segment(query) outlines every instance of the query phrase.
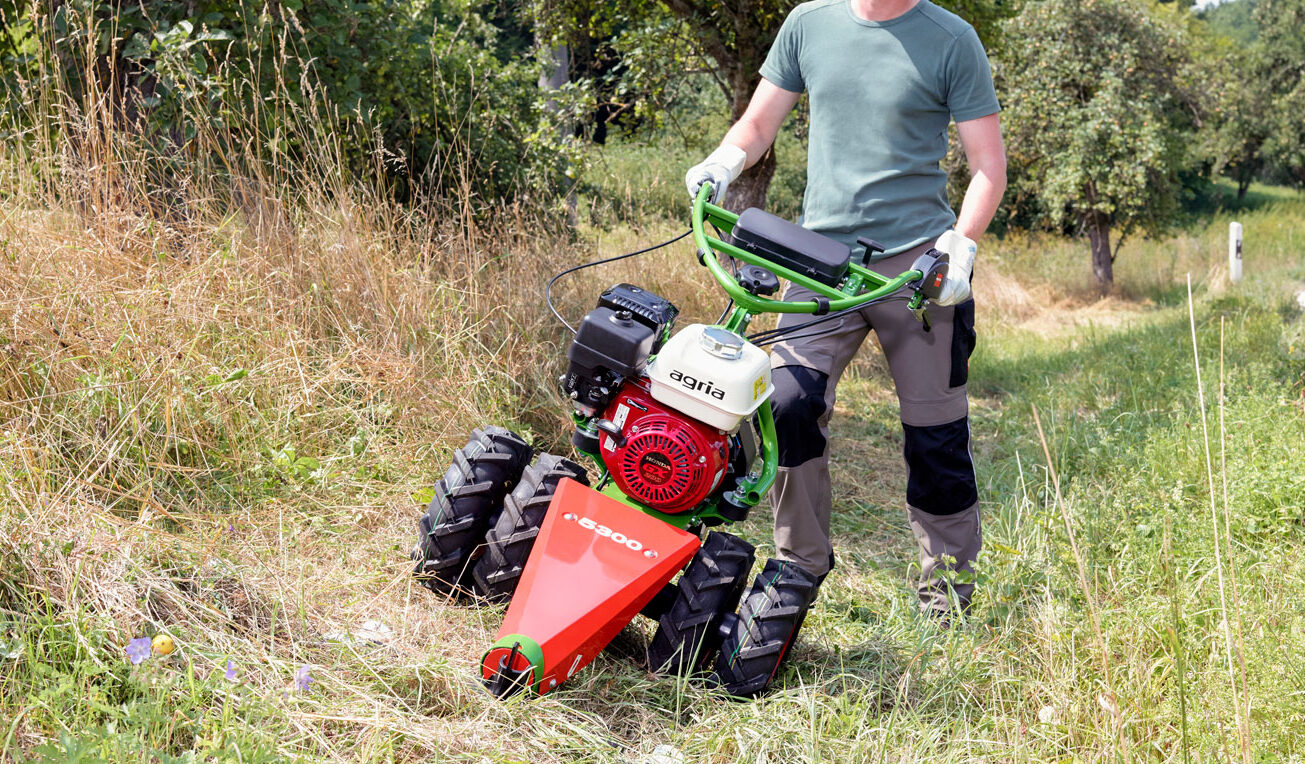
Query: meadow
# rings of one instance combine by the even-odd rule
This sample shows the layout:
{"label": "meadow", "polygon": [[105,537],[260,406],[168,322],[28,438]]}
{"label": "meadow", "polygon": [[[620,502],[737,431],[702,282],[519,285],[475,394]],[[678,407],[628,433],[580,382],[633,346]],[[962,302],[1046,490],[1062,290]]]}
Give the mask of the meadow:
{"label": "meadow", "polygon": [[[909,762],[1298,761],[1305,753],[1305,572],[1305,321],[1294,297],[1305,287],[1305,197],[1257,187],[1240,206],[1228,199],[1164,239],[1126,241],[1119,254],[1116,291],[1103,297],[1091,286],[1086,244],[1046,234],[1014,233],[982,242],[976,280],[980,339],[970,377],[986,542],[974,611],[954,629],[941,630],[915,616],[909,585],[914,551],[900,503],[905,477],[891,384],[873,346],[864,350],[841,389],[834,424],[837,569],[829,578],[774,692],[752,703],[732,702],[703,683],[654,677],[641,662],[647,624],[635,624],[578,680],[545,697],[495,701],[476,683],[474,669],[503,609],[445,601],[413,583],[408,557],[422,500],[470,429],[487,422],[512,427],[541,449],[565,453],[569,416],[554,386],[568,339],[543,306],[543,281],[560,268],[668,239],[687,225],[673,214],[679,178],[649,171],[637,148],[614,146],[579,199],[574,231],[518,205],[475,217],[453,203],[393,204],[382,191],[331,180],[307,189],[273,177],[160,188],[122,161],[63,161],[56,183],[32,181],[30,156],[0,159],[0,760],[55,761]],[[582,273],[558,287],[559,310],[574,319],[605,285],[628,279],[675,300],[687,320],[714,317],[721,302],[686,244]],[[1229,284],[1225,263],[1228,221],[1246,225],[1246,280]],[[177,650],[133,664],[124,651],[131,639],[168,634]],[[739,530],[768,555],[770,530],[764,507]]]}

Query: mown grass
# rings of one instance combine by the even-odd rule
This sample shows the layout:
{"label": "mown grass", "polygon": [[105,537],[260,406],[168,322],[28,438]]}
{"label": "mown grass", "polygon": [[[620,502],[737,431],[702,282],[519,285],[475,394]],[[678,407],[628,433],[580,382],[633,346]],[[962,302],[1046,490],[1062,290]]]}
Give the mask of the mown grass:
{"label": "mown grass", "polygon": [[[882,366],[868,348],[841,390],[835,429],[838,559],[775,693],[753,703],[733,703],[701,685],[651,677],[638,661],[646,625],[630,630],[577,681],[542,699],[493,700],[476,685],[474,667],[497,627],[502,608],[458,606],[411,584],[408,556],[421,494],[471,427],[488,421],[515,427],[545,449],[565,446],[565,410],[552,390],[566,341],[541,304],[544,276],[564,266],[668,238],[684,225],[644,210],[618,227],[598,215],[575,236],[508,209],[486,224],[437,206],[401,209],[355,187],[308,190],[252,182],[237,201],[219,186],[200,190],[182,215],[142,199],[142,189],[113,175],[111,160],[55,188],[17,182],[23,168],[7,165],[0,209],[0,672],[0,757],[17,760],[636,761],[664,742],[691,761],[1287,761],[1304,754],[1305,607],[1300,601],[1305,479],[1299,468],[1305,437],[1305,324],[1290,297],[1305,284],[1305,202],[1288,193],[1236,212],[1247,228],[1247,281],[1229,286],[1225,274],[1227,212],[1162,242],[1127,242],[1119,260],[1120,290],[1103,300],[1088,283],[1085,246],[1040,235],[984,242],[978,284],[981,341],[971,372],[986,538],[976,610],[963,626],[944,633],[915,617],[909,589],[913,552],[900,507],[904,479],[894,401]],[[712,318],[720,305],[686,245],[564,281],[557,292],[563,313],[578,317],[600,287],[626,278],[668,295],[696,318]],[[1191,272],[1214,473],[1208,474],[1185,295]],[[122,649],[133,636],[171,634],[179,651],[131,667]],[[394,630],[384,645],[328,637],[372,618]],[[740,529],[767,554],[770,530],[763,508]],[[1058,502],[1033,416],[1036,410],[1060,485]],[[304,690],[293,678],[306,665],[314,681]]]}

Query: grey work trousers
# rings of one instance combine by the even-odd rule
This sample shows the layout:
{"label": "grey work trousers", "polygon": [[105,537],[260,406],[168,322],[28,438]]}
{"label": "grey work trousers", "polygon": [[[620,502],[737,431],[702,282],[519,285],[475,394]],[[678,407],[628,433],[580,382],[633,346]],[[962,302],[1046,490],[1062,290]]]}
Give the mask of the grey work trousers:
{"label": "grey work trousers", "polygon": [[[906,505],[909,525],[920,546],[920,578],[917,589],[922,609],[938,611],[967,606],[972,593],[972,564],[982,544],[976,485],[969,449],[968,402],[965,384],[969,355],[974,343],[972,301],[953,307],[929,306],[931,331],[927,331],[900,300],[890,300],[794,334],[794,338],[776,343],[771,356],[777,389],[772,400],[780,443],[780,469],[770,497],[774,512],[777,555],[820,577],[834,564],[830,527],[832,498],[829,469],[828,423],[834,407],[836,384],[872,328],[876,333],[893,377],[906,439],[905,453],[910,474]],[[932,242],[872,264],[875,271],[890,277],[902,273]],[[785,300],[811,300],[812,292],[791,284],[783,295]],[[780,327],[812,320],[806,314],[784,314]],[[797,337],[823,329],[818,336]]]}

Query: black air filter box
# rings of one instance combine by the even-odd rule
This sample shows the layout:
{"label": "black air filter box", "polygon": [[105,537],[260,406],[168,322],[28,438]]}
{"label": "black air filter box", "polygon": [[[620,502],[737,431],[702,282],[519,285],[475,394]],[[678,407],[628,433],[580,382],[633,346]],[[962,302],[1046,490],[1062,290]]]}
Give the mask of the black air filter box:
{"label": "black air filter box", "polygon": [[616,311],[629,311],[635,320],[653,329],[655,334],[655,341],[651,352],[656,354],[669,336],[679,309],[668,300],[644,289],[627,283],[621,283],[610,288],[600,295],[597,307],[606,307]]}
{"label": "black air filter box", "polygon": [[733,229],[733,243],[744,250],[831,287],[835,287],[846,277],[851,254],[850,248],[834,240],[759,209],[750,207],[740,215]]}
{"label": "black air filter box", "polygon": [[608,307],[599,306],[584,316],[568,351],[569,368],[561,380],[563,391],[575,402],[590,409],[600,409],[604,407],[621,379],[638,376],[644,373],[656,339],[655,330],[635,318],[631,311],[615,311]]}

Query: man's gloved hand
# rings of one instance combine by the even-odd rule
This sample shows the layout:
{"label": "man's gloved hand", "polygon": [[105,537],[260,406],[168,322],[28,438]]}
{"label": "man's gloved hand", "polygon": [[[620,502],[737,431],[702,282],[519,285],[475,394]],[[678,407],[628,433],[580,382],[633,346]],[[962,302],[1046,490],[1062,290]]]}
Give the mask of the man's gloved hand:
{"label": "man's gloved hand", "polygon": [[696,198],[699,190],[704,183],[711,183],[713,189],[710,201],[717,204],[724,198],[727,187],[746,166],[747,156],[743,149],[731,144],[722,144],[703,161],[689,169],[685,177],[686,186],[691,198]]}
{"label": "man's gloved hand", "polygon": [[947,230],[935,243],[934,248],[948,255],[949,259],[947,275],[938,298],[933,302],[941,306],[952,306],[968,300],[971,294],[970,279],[976,252],[976,245],[974,241],[952,230]]}

